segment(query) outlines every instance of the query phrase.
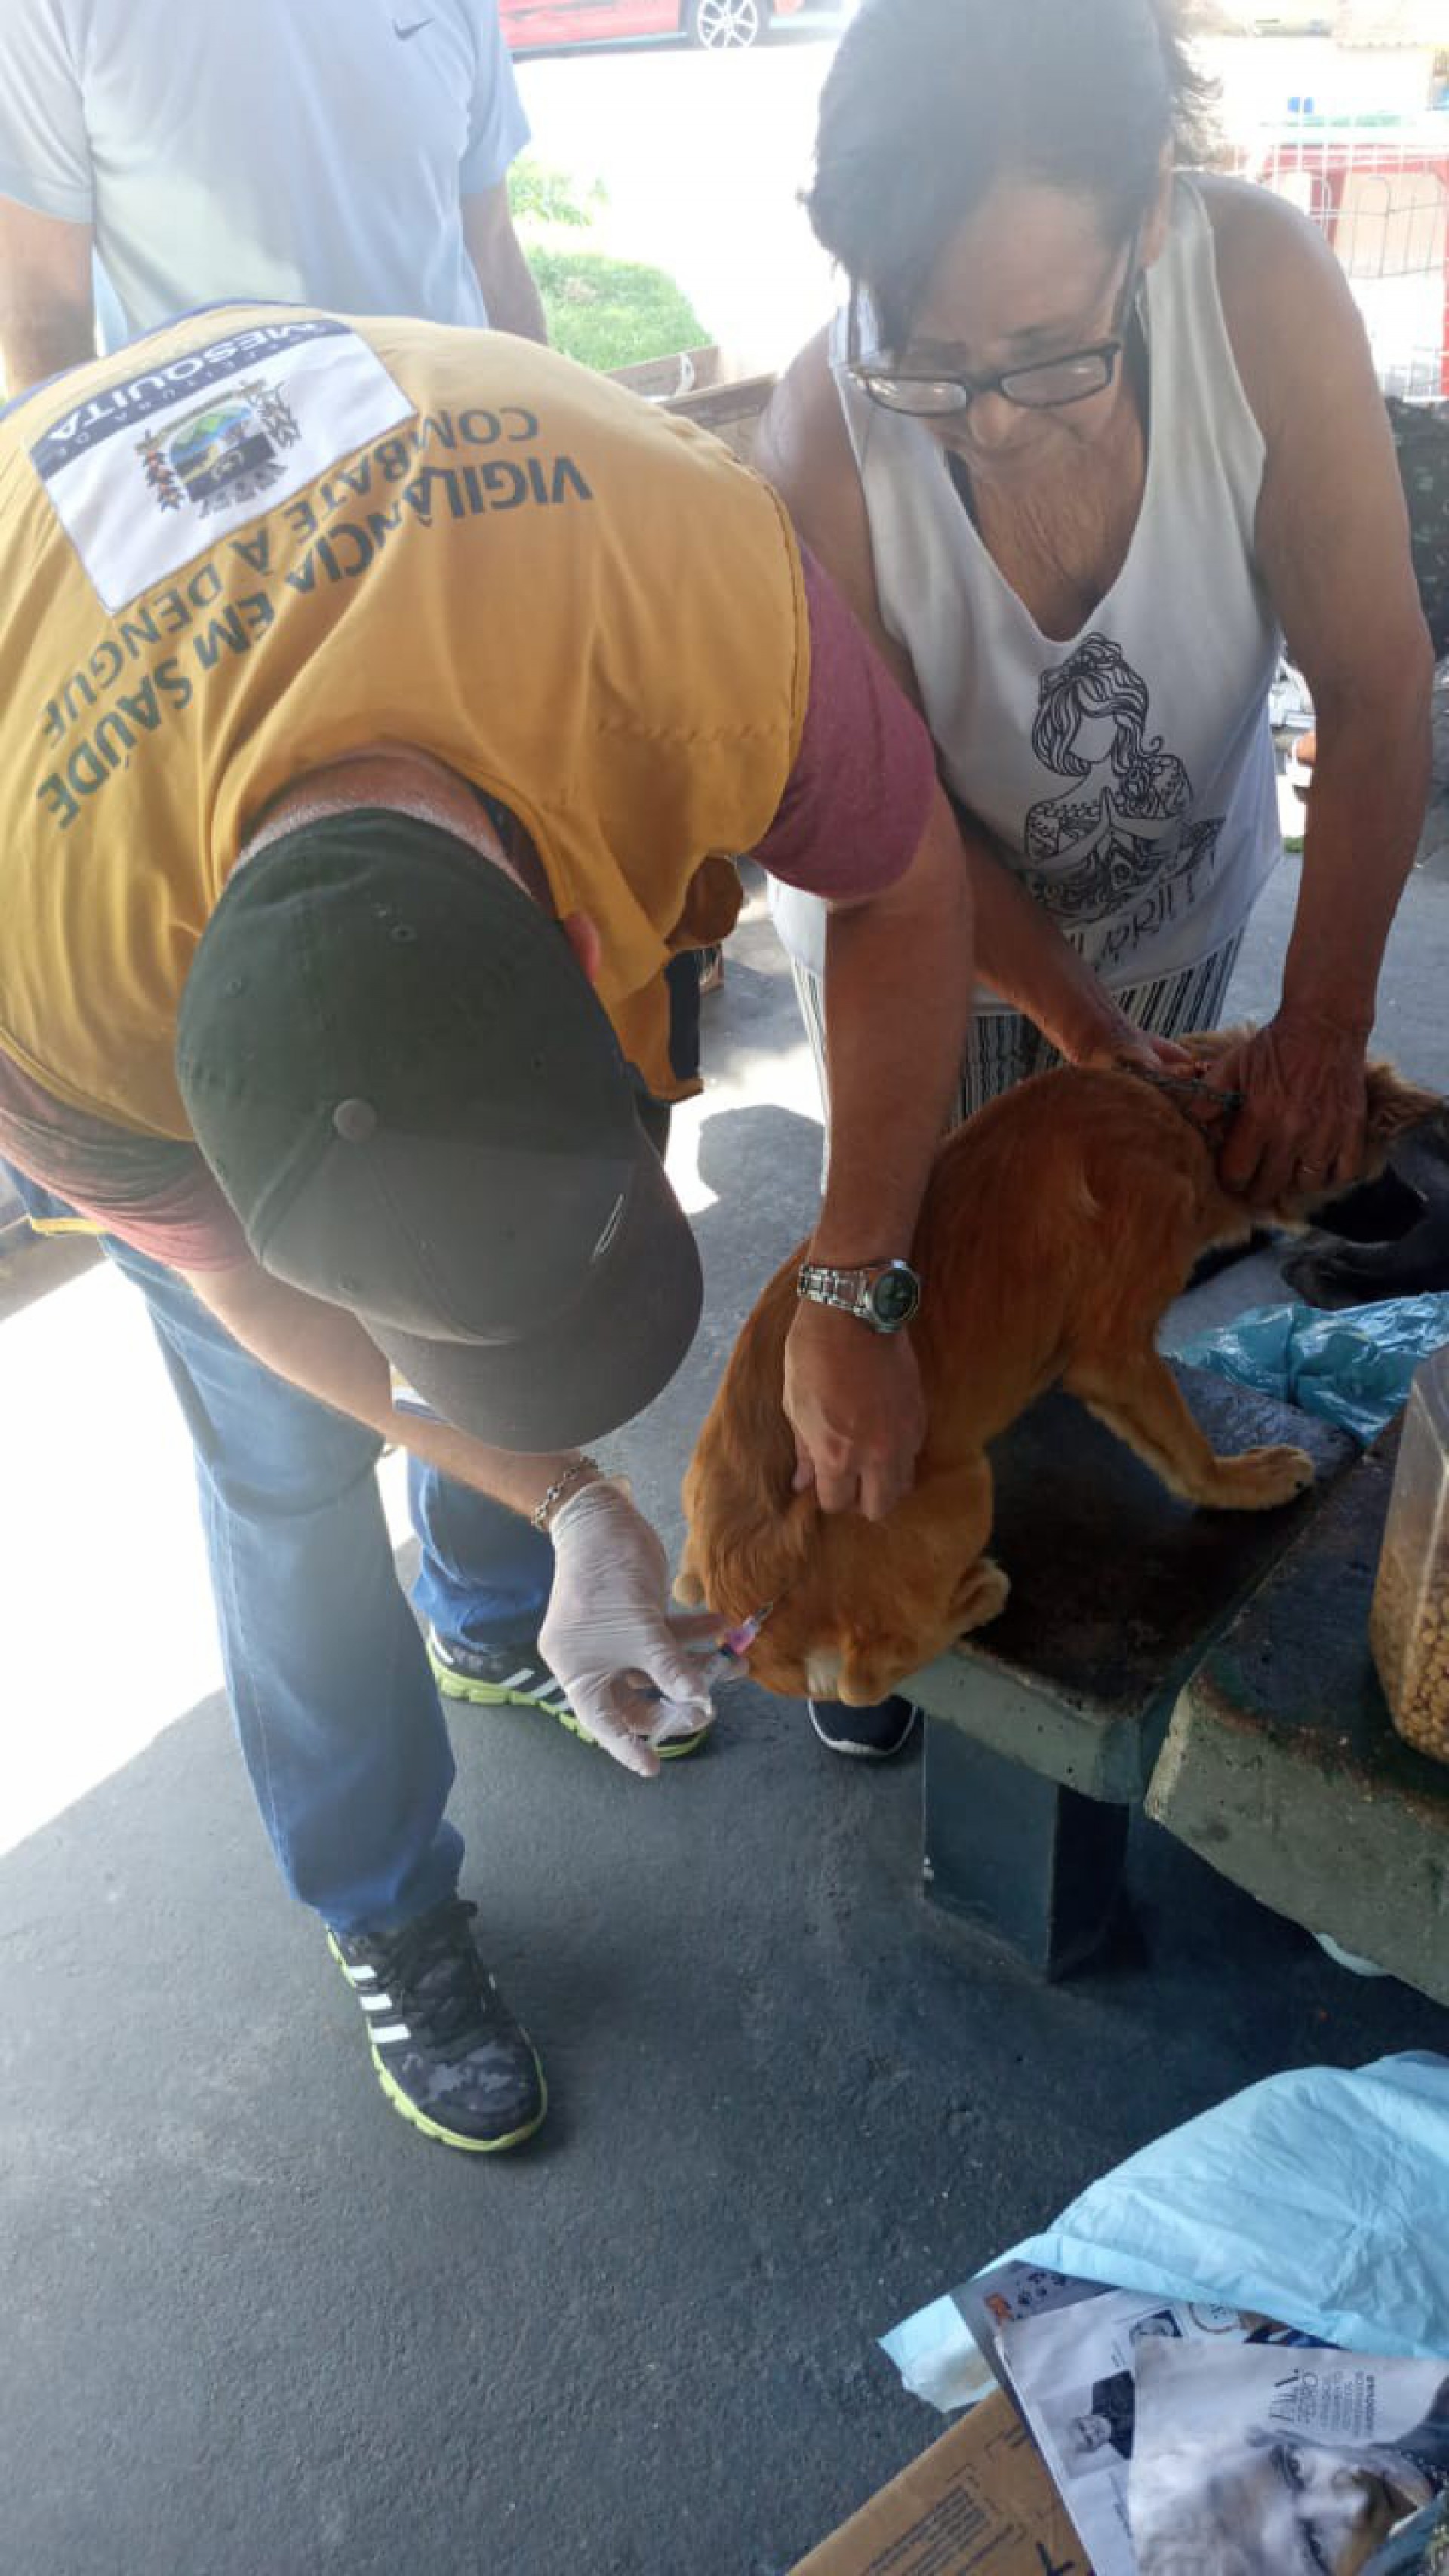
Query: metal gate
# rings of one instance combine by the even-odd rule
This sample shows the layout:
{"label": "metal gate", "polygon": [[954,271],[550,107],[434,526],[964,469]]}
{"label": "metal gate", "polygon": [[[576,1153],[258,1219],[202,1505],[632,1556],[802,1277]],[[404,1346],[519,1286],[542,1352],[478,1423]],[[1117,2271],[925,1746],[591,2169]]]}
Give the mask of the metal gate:
{"label": "metal gate", "polygon": [[1369,333],[1379,379],[1385,391],[1413,401],[1449,397],[1449,114],[1435,113],[1411,124],[1382,119],[1359,122],[1303,118],[1278,129],[1243,153],[1243,171],[1299,207],[1325,232],[1350,280]]}

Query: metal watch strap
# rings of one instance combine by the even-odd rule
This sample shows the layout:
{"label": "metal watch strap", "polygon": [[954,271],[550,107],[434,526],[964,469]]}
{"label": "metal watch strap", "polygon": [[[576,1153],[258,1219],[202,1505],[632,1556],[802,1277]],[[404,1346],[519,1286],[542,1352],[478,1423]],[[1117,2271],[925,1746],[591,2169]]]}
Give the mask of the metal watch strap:
{"label": "metal watch strap", "polygon": [[858,1315],[862,1282],[870,1274],[887,1266],[890,1256],[847,1267],[802,1262],[797,1278],[797,1295],[853,1315]]}

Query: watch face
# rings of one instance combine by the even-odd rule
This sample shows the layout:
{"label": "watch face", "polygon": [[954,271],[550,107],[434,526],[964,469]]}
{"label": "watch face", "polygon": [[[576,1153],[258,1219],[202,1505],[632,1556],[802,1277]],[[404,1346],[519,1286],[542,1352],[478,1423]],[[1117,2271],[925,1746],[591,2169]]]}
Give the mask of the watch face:
{"label": "watch face", "polygon": [[877,1321],[885,1330],[896,1330],[909,1322],[919,1306],[921,1289],[913,1273],[905,1264],[896,1264],[882,1272],[871,1286],[870,1302]]}

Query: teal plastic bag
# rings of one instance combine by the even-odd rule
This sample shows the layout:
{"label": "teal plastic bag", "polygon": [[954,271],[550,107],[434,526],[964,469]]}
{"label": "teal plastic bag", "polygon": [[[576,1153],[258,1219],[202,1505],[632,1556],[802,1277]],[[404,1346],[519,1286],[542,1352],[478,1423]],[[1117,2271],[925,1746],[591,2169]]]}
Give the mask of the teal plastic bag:
{"label": "teal plastic bag", "polygon": [[1216,1331],[1165,1346],[1177,1359],[1279,1399],[1340,1426],[1367,1446],[1403,1406],[1418,1364],[1449,1341],[1449,1293],[1431,1293],[1328,1314],[1298,1303],[1251,1309]]}

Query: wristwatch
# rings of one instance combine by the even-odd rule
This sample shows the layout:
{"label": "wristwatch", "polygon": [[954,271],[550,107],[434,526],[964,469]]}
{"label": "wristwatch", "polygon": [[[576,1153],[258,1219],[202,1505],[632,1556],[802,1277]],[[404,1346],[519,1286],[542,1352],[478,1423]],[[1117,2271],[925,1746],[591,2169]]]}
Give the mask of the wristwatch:
{"label": "wristwatch", "polygon": [[895,1333],[911,1322],[920,1308],[923,1284],[915,1270],[902,1259],[886,1259],[847,1269],[805,1263],[798,1272],[798,1297],[851,1314],[881,1334]]}

